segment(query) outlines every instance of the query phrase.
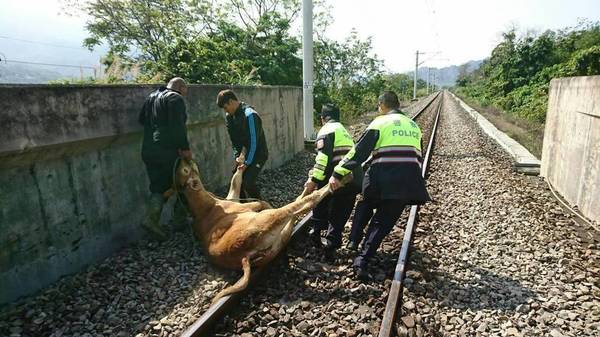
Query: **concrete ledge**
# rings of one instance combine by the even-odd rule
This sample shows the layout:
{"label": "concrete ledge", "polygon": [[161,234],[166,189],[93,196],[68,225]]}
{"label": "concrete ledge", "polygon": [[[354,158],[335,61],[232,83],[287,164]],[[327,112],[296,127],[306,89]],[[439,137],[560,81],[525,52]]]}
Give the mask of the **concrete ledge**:
{"label": "concrete ledge", "polygon": [[460,105],[467,112],[474,118],[486,134],[496,141],[507,153],[513,157],[514,161],[515,171],[529,175],[540,175],[540,160],[538,159],[519,143],[498,129],[484,117],[451,92],[450,93],[452,96]]}

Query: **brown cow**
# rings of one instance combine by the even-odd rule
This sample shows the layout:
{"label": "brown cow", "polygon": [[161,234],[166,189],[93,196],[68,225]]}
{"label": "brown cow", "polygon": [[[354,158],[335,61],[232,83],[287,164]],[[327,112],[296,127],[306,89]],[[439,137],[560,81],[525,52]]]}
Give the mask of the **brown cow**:
{"label": "brown cow", "polygon": [[[280,208],[272,209],[270,205],[263,201],[241,203],[219,199],[204,189],[196,162],[182,160],[176,172],[174,188],[184,195],[187,201],[189,209],[194,218],[193,230],[197,239],[201,241],[206,254],[214,264],[230,269],[243,270],[243,276],[234,284],[224,289],[214,298],[213,302],[226,295],[241,291],[246,288],[249,280],[251,266],[261,266],[272,260],[286,244],[290,238],[295,223],[300,215],[310,210],[330,192],[328,185],[305,197],[305,192],[293,202]],[[238,170],[232,179],[228,197],[238,198],[241,186],[242,172]]]}

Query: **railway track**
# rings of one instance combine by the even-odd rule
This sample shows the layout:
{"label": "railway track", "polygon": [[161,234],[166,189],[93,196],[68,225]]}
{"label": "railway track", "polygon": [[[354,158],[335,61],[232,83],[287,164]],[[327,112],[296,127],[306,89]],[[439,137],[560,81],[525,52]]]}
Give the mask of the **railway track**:
{"label": "railway track", "polygon": [[[220,320],[222,316],[229,311],[244,293],[237,293],[221,298],[218,302],[213,305],[197,320],[181,335],[185,337],[192,337],[203,336],[209,333],[214,325]],[[436,106],[437,115],[434,129],[437,125],[437,120],[441,107],[440,103],[442,98],[441,93],[437,93],[427,98],[424,106],[420,107],[412,117],[414,121],[427,111],[433,106]],[[296,225],[293,232],[291,241],[297,240],[302,235],[307,224],[313,212],[310,212],[300,220]],[[252,291],[253,286],[258,279],[268,270],[270,266],[265,266],[252,273],[251,280],[247,291]],[[427,162],[430,158],[429,154],[432,149],[433,142],[429,140],[430,144],[427,148],[426,161],[423,172],[425,172],[427,166]],[[432,139],[431,135],[435,136],[435,131],[428,130],[424,132],[424,139]],[[412,226],[414,226],[414,218],[412,208],[411,211]],[[271,331],[267,327],[267,331]],[[403,257],[406,261],[406,256]]]}
{"label": "railway track", "polygon": [[[398,265],[398,249],[407,238],[402,226],[397,226],[383,242],[378,254],[372,262],[374,282],[358,283],[351,276],[352,253],[342,248],[335,263],[325,261],[320,250],[306,245],[301,234],[289,247],[285,255],[275,261],[253,288],[238,299],[239,303],[223,318],[218,320],[212,334],[216,336],[340,336],[358,337],[379,335],[386,312],[392,318],[391,331],[399,336],[600,336],[600,236],[594,229],[579,225],[556,202],[542,179],[513,173],[512,163],[453,100],[446,96],[437,134],[436,159],[430,166],[427,183],[434,202],[421,207],[419,225],[413,233],[410,263],[401,291],[402,299],[393,300],[394,266]],[[191,243],[188,233],[179,233],[165,243],[141,242],[76,275],[66,277],[34,296],[0,309],[0,336],[28,337],[33,336],[137,336],[179,336],[209,309],[210,299],[229,282],[237,280],[237,273],[214,269]],[[266,197],[280,207],[299,193],[307,171],[314,161],[314,155],[303,153],[282,167],[269,172],[262,183]],[[433,124],[434,116],[430,109],[418,118],[426,140],[430,137],[427,125]],[[410,116],[432,102],[426,101],[406,110]],[[391,301],[396,304],[396,313],[391,315],[385,304]],[[357,126],[352,134],[361,134],[361,126]],[[405,224],[409,217],[407,213],[399,223]]]}
{"label": "railway track", "polygon": [[[380,337],[390,337],[396,333],[395,325],[397,318],[398,307],[402,302],[402,293],[404,285],[404,281],[409,261],[409,252],[413,240],[413,236],[417,224],[419,205],[411,205],[409,213],[409,217],[405,227],[404,237],[395,269],[394,276],[388,295],[386,306],[378,335]],[[422,177],[426,176],[433,153],[435,141],[435,137],[443,104],[443,97],[439,99],[436,109],[435,121],[430,131],[429,139],[422,167]]]}

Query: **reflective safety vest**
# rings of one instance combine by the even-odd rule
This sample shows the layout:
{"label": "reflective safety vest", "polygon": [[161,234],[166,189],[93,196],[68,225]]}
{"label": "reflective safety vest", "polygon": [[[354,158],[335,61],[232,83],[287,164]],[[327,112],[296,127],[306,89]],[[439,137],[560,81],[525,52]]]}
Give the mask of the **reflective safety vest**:
{"label": "reflective safety vest", "polygon": [[[416,123],[406,116],[400,113],[391,113],[386,115],[380,116],[372,121],[365,132],[367,135],[372,134],[376,135],[376,142],[368,149],[361,149],[368,151],[372,156],[372,160],[371,165],[395,163],[414,163],[421,166],[421,138],[422,134],[420,129]],[[356,148],[353,148],[333,170],[339,176],[344,176],[352,170],[343,166],[347,163],[356,158]],[[368,153],[361,153],[358,157],[363,157],[368,156]]]}
{"label": "reflective safety vest", "polygon": [[354,145],[352,138],[343,125],[339,122],[331,120],[324,124],[317,134],[316,146],[318,153],[315,160],[315,164],[313,168],[311,178],[314,182],[321,183],[325,181],[331,174],[335,165],[339,163],[342,159],[351,149]]}
{"label": "reflective safety vest", "polygon": [[357,143],[335,168],[332,175],[340,179],[361,165],[371,154],[372,158],[371,164],[365,173],[362,185],[362,192],[365,199],[376,202],[380,200],[395,200],[400,204],[423,204],[431,199],[426,189],[424,180],[421,171],[421,132],[417,124],[409,118],[397,111],[392,111],[391,113],[375,118]]}
{"label": "reflective safety vest", "polygon": [[402,114],[389,114],[375,119],[369,126],[368,129],[375,129],[379,130],[379,138],[372,153],[373,159],[372,164],[387,163],[412,162],[421,165],[421,140],[422,134],[420,129],[414,121]]}

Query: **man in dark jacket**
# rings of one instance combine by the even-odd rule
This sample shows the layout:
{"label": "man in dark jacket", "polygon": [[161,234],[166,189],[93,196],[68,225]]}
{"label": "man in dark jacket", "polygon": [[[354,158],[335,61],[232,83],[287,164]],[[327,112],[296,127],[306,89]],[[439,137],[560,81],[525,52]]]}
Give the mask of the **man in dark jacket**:
{"label": "man in dark jacket", "polygon": [[[256,183],[259,174],[268,158],[268,151],[261,119],[252,106],[240,101],[232,90],[227,89],[220,92],[217,97],[217,105],[226,112],[226,124],[228,133],[232,144],[236,162],[238,168],[244,171],[243,175],[242,188],[240,198],[250,198],[261,199],[260,190]],[[240,156],[245,149],[245,159],[242,161]]]}
{"label": "man in dark jacket", "polygon": [[[187,85],[183,79],[177,77],[170,80],[166,87],[162,87],[151,93],[145,102],[139,116],[139,123],[144,126],[144,134],[142,148],[142,158],[145,164],[150,183],[149,189],[151,193],[148,211],[144,224],[145,228],[160,240],[168,238],[160,224],[160,215],[167,198],[165,194],[172,184],[173,165],[178,157],[191,159],[192,155],[187,136],[186,124],[187,116],[184,98],[187,94]],[[173,221],[180,222],[185,221],[185,212],[181,206],[176,205]]]}
{"label": "man in dark jacket", "polygon": [[355,275],[361,279],[368,279],[369,275],[367,269],[369,261],[374,254],[385,237],[391,230],[399,218],[405,205],[422,204],[430,200],[421,171],[422,160],[421,151],[421,131],[417,124],[399,110],[399,102],[396,94],[390,91],[385,91],[378,99],[378,108],[381,115],[372,121],[355,146],[340,162],[335,168],[329,183],[334,190],[340,187],[341,178],[366,161],[368,157],[372,155],[371,165],[365,174],[363,184],[363,195],[368,207],[376,210],[370,222],[363,244],[362,249],[354,261]]}

